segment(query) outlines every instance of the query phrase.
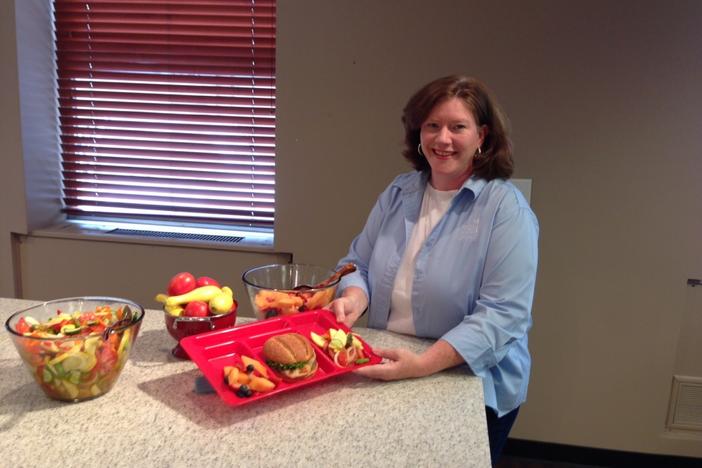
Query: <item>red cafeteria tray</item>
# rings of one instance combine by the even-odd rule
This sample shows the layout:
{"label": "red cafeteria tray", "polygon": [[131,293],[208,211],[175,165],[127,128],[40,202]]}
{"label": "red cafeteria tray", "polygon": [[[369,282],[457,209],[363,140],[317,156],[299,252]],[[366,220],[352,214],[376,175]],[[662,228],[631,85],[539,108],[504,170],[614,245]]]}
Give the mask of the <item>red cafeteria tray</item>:
{"label": "red cafeteria tray", "polygon": [[274,390],[264,393],[255,392],[249,398],[239,397],[225,382],[223,368],[234,364],[237,354],[246,355],[266,364],[261,350],[265,341],[272,336],[292,332],[297,332],[309,339],[312,331],[320,335],[325,334],[330,328],[341,329],[349,333],[349,328],[337,322],[330,311],[320,309],[287,316],[279,317],[191,336],[181,339],[180,344],[200,369],[211,385],[224,402],[230,405],[237,406],[256,401],[293,389],[308,385],[333,377],[350,372],[359,367],[379,363],[382,359],[373,352],[371,348],[362,338],[357,336],[363,345],[366,356],[370,359],[368,363],[346,367],[338,367],[327,354],[310,340],[315,351],[319,369],[311,378],[293,382],[279,382]]}

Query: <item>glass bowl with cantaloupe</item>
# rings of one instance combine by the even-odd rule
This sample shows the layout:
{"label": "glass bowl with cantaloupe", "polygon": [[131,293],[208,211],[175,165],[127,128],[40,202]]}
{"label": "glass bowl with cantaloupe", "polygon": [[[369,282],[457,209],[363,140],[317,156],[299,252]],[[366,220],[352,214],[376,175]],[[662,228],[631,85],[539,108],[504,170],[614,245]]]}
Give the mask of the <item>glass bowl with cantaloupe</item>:
{"label": "glass bowl with cantaloupe", "polygon": [[257,316],[261,320],[290,315],[306,311],[324,308],[334,299],[341,277],[356,270],[353,264],[344,265],[336,270],[316,265],[290,263],[292,264],[272,264],[251,268],[244,272],[242,278],[253,309]]}

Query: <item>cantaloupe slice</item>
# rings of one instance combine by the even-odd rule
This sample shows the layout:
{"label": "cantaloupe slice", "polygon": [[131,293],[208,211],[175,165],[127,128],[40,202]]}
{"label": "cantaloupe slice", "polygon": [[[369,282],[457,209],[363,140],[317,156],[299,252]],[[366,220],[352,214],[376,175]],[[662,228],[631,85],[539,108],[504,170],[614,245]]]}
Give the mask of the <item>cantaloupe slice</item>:
{"label": "cantaloupe slice", "polygon": [[250,384],[248,384],[251,389],[252,390],[260,392],[267,392],[272,390],[275,388],[275,384],[271,381],[263,377],[251,376]]}
{"label": "cantaloupe slice", "polygon": [[268,372],[265,366],[259,361],[250,357],[245,355],[241,355],[241,359],[243,363],[245,368],[250,364],[253,365],[255,370],[262,376],[267,379],[269,378]]}

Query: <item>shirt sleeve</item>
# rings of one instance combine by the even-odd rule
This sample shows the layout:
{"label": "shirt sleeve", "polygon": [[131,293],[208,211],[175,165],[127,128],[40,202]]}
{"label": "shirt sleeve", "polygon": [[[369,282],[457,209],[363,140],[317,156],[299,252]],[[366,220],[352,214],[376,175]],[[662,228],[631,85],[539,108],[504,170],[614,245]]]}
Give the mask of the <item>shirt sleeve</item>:
{"label": "shirt sleeve", "polygon": [[531,325],[531,312],[536,276],[538,253],[538,223],[535,216],[526,203],[507,195],[502,201],[495,216],[488,244],[484,269],[478,299],[472,311],[455,327],[447,332],[442,338],[454,347],[477,376],[485,377],[490,369],[503,359],[513,343],[526,335]]}

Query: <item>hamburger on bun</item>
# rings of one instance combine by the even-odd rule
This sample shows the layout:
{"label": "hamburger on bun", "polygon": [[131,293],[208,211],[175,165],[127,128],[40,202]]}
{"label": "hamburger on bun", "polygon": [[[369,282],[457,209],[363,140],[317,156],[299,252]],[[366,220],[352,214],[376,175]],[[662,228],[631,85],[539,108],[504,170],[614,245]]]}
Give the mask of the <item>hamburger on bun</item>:
{"label": "hamburger on bun", "polygon": [[269,366],[286,380],[298,380],[310,377],[315,373],[318,367],[315,353],[310,342],[303,336],[298,333],[288,333],[277,335],[270,338],[264,343],[263,352],[266,362]]}

